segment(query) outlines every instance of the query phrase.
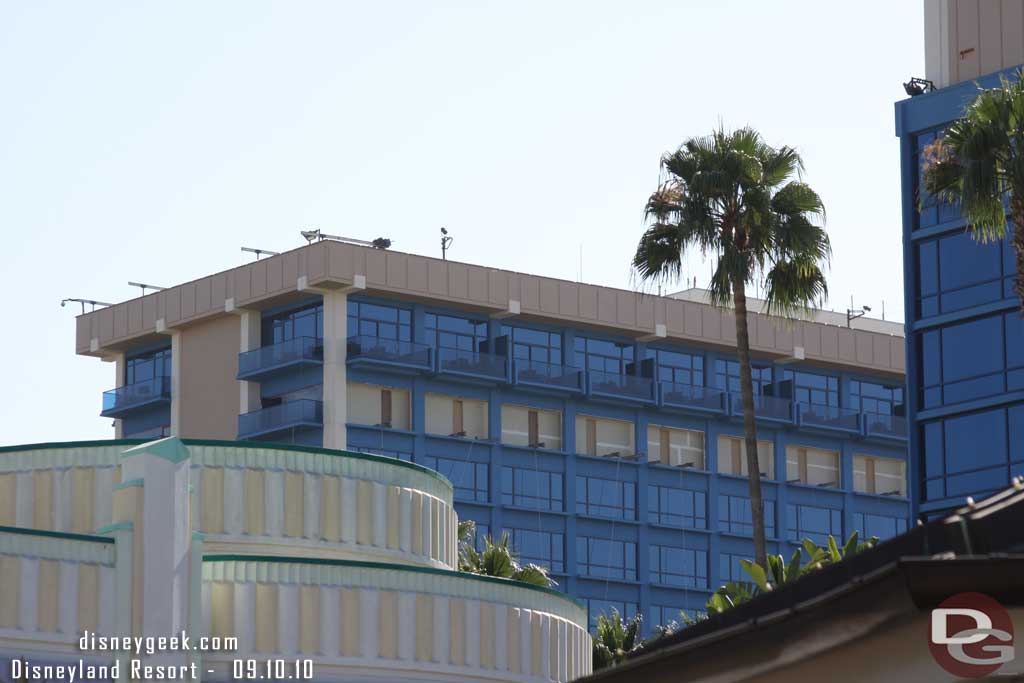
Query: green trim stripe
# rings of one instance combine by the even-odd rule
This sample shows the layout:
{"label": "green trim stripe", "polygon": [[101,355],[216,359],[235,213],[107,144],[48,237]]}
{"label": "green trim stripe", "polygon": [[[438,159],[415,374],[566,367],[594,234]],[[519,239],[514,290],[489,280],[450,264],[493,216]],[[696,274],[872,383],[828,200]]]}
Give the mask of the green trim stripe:
{"label": "green trim stripe", "polygon": [[103,543],[114,543],[113,539],[104,536],[88,534],[61,532],[22,527],[0,526],[0,533],[18,534],[25,535],[47,537],[69,540]]}
{"label": "green trim stripe", "polygon": [[22,557],[80,562],[113,566],[115,559],[114,539],[105,537],[44,531],[14,527],[0,527],[0,555],[10,555]]}
{"label": "green trim stripe", "polygon": [[587,626],[586,610],[582,603],[557,590],[506,579],[437,568],[377,562],[274,556],[228,554],[204,555],[203,581],[250,581],[323,584],[330,583],[342,586],[400,590],[506,603],[510,606],[527,608],[554,614],[574,623],[585,630]]}
{"label": "green trim stripe", "polygon": [[131,531],[135,528],[133,522],[129,521],[121,521],[99,527],[96,532],[98,534],[102,534],[106,535],[115,532],[124,530]]}
{"label": "green trim stripe", "polygon": [[111,489],[115,491],[127,488],[136,487],[144,487],[144,480],[140,478],[127,481],[114,485]]}

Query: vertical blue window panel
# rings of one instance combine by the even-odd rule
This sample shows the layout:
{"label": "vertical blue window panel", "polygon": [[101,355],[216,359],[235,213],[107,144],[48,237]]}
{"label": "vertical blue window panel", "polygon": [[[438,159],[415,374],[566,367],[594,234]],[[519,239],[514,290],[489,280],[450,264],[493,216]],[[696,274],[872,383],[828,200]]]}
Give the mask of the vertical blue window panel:
{"label": "vertical blue window panel", "polygon": [[783,371],[784,380],[793,382],[792,396],[793,400],[804,405],[813,406],[838,407],[839,403],[839,397],[838,378],[830,376],[800,371],[787,370]]}
{"label": "vertical blue window panel", "polygon": [[324,334],[323,323],[323,304],[312,304],[298,309],[283,312],[266,316],[262,320],[262,346],[269,346],[294,339],[305,337],[322,339]]}
{"label": "vertical blue window panel", "polygon": [[502,470],[502,504],[507,505],[547,511],[563,511],[563,475],[559,473],[504,466]]}
{"label": "vertical blue window panel", "polygon": [[415,458],[418,463],[435,470],[450,480],[454,487],[454,499],[470,502],[485,503],[489,502],[489,479],[488,472],[489,466],[485,463],[481,463],[425,455]]}
{"label": "vertical blue window panel", "polygon": [[578,475],[576,479],[576,514],[617,519],[636,520],[636,488],[634,483]]}
{"label": "vertical blue window panel", "polygon": [[680,528],[690,528],[707,529],[706,508],[706,496],[704,492],[687,490],[664,486],[648,485],[648,522]]}
{"label": "vertical blue window panel", "polygon": [[944,421],[944,435],[945,471],[948,475],[995,466],[1005,465],[1007,452],[1005,418],[1005,411],[995,410],[950,418]]}
{"label": "vertical blue window panel", "polygon": [[[749,498],[738,496],[718,495],[719,519],[719,531],[753,536],[752,513],[751,504]],[[764,510],[766,534],[769,537],[775,537],[776,514],[774,501],[764,500]]]}
{"label": "vertical blue window panel", "polygon": [[[741,390],[740,383],[740,363],[736,361],[717,359],[715,363],[715,382],[717,387],[733,393],[739,394]],[[755,394],[765,394],[765,388],[772,384],[772,368],[768,366],[756,366],[752,367],[753,390]]]}
{"label": "vertical blue window panel", "polygon": [[424,323],[428,342],[441,349],[450,349],[469,352],[476,352],[480,350],[480,344],[487,340],[487,325],[486,321],[453,316],[429,313],[425,315]]}
{"label": "vertical blue window panel", "polygon": [[1007,377],[1007,391],[1015,391],[1024,390],[1024,319],[1016,310],[1004,316],[1004,323]]}
{"label": "vertical blue window panel", "polygon": [[563,361],[561,333],[551,332],[502,324],[501,334],[509,338],[512,350],[512,356],[517,359],[533,361],[555,365],[561,365]]}
{"label": "vertical blue window panel", "polygon": [[703,386],[703,356],[661,349],[648,350],[648,356],[656,359],[657,369],[657,381],[694,386]]}
{"label": "vertical blue window panel", "polygon": [[800,543],[803,539],[808,538],[820,545],[826,545],[829,534],[840,543],[843,537],[842,524],[842,510],[806,505],[787,505],[787,528],[789,540]]}
{"label": "vertical blue window panel", "polygon": [[1009,407],[1008,412],[1009,436],[1009,449],[1011,462],[1014,463],[1012,474],[1014,476],[1024,476],[1024,431],[1024,404]]}
{"label": "vertical blue window panel", "polygon": [[632,542],[590,537],[578,536],[576,540],[577,566],[580,575],[593,578],[612,579],[637,581],[637,563],[636,544]]}
{"label": "vertical blue window panel", "polygon": [[923,408],[930,408],[998,395],[1024,387],[1024,342],[1021,337],[1022,325],[1016,313],[991,316],[951,325],[940,330],[929,330],[921,334],[918,361],[921,374]]}
{"label": "vertical blue window panel", "polygon": [[968,308],[1015,297],[1012,291],[1012,282],[1015,270],[1012,260],[1013,251],[1009,234],[1003,242],[983,243],[964,230],[953,234],[915,245],[915,262],[918,268],[917,317],[921,318],[963,310]]}
{"label": "vertical blue window panel", "polygon": [[741,560],[751,560],[752,558],[744,555],[727,553],[719,553],[718,557],[719,561],[719,581],[724,584],[731,581],[742,582],[750,582],[751,578],[743,568],[740,563]]}
{"label": "vertical blue window panel", "polygon": [[632,619],[638,612],[638,607],[636,603],[592,598],[584,598],[588,616],[588,630],[592,633],[596,631],[598,622],[598,617],[602,615],[609,617],[615,612],[622,616],[624,621]]}
{"label": "vertical blue window panel", "polygon": [[349,300],[347,310],[347,333],[349,337],[360,336],[399,341],[412,341],[412,315],[410,310],[397,307]]}
{"label": "vertical blue window panel", "polygon": [[634,346],[630,343],[623,343],[589,338],[582,336],[575,336],[573,363],[577,368],[614,374],[626,374],[626,368],[634,359]]}
{"label": "vertical blue window panel", "polygon": [[880,542],[907,532],[907,520],[904,518],[864,513],[854,513],[854,529],[859,532],[859,538],[863,541],[873,536],[878,537]]}
{"label": "vertical blue window panel", "polygon": [[518,528],[509,528],[505,530],[509,534],[511,546],[519,560],[522,564],[533,563],[544,567],[553,573],[565,573],[565,552],[564,537],[562,533],[533,530]]}
{"label": "vertical blue window panel", "polygon": [[681,588],[707,588],[707,555],[704,551],[657,545],[650,545],[649,549],[650,567],[650,581],[655,584]]}
{"label": "vertical blue window panel", "polygon": [[125,371],[124,384],[129,385],[138,384],[158,378],[171,377],[171,352],[170,347],[164,348],[127,356],[125,360]]}
{"label": "vertical blue window panel", "polygon": [[850,381],[850,407],[861,412],[871,415],[880,415],[884,416],[903,415],[904,411],[904,386],[889,385],[859,380]]}

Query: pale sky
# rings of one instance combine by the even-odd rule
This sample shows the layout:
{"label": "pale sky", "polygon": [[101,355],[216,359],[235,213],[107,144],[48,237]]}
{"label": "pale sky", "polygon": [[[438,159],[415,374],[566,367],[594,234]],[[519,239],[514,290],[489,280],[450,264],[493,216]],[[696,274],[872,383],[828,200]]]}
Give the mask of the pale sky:
{"label": "pale sky", "polygon": [[[5,319],[0,340],[0,444],[113,437],[109,419],[98,418],[102,391],[114,387],[114,365],[74,355],[74,315],[78,308],[58,306],[65,296],[118,302],[139,294],[127,281],[172,285],[252,260],[240,246],[285,250],[301,245],[301,228],[365,239],[388,236],[399,250],[439,256],[439,227],[446,226],[455,239],[449,256],[460,261],[576,280],[582,244],[584,282],[630,288],[629,261],[642,230],[643,203],[658,181],[658,158],[688,137],[707,133],[717,126],[755,125],[770,143],[794,145],[804,156],[807,180],[824,198],[834,250],[828,307],[844,311],[851,297],[902,321],[899,155],[892,108],[909,76],[923,74],[923,4],[920,0],[856,3],[735,1],[443,3],[295,2],[57,2],[0,0],[0,217],[4,263],[0,270]],[[691,258],[689,276],[706,285],[709,267]]]}

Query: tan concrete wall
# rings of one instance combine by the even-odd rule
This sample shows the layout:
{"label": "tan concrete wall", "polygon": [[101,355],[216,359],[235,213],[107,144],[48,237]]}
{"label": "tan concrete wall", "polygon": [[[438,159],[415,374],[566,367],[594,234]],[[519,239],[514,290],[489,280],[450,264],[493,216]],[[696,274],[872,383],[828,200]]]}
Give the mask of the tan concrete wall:
{"label": "tan concrete wall", "polygon": [[[368,294],[397,297],[462,308],[486,315],[506,311],[510,300],[520,301],[522,318],[640,337],[654,332],[658,323],[666,326],[668,340],[693,342],[726,348],[735,348],[735,326],[731,311],[717,309],[707,304],[553,279],[391,251],[384,251],[337,242],[325,241],[77,317],[76,351],[88,355],[105,355],[141,342],[156,333],[156,321],[162,319],[168,328],[187,328],[198,322],[224,316],[225,301],[232,298],[236,306],[267,307],[301,295],[295,286],[300,275],[312,286],[330,288],[351,284],[357,275],[364,275]],[[804,346],[808,361],[899,376],[904,374],[904,341],[901,337],[808,322],[783,321],[756,314],[751,316],[750,331],[752,350],[760,355],[782,357],[792,354],[794,346]],[[237,353],[237,328],[233,345]]]}
{"label": "tan concrete wall", "polygon": [[989,73],[1021,64],[1024,60],[1024,4],[1019,0],[925,0],[925,37],[926,77],[939,88],[974,79]]}
{"label": "tan concrete wall", "polygon": [[180,401],[181,419],[179,435],[186,438],[235,439],[237,433],[237,421],[239,402],[237,375],[240,332],[238,315],[221,315],[182,329],[180,336],[182,373],[180,383]]}

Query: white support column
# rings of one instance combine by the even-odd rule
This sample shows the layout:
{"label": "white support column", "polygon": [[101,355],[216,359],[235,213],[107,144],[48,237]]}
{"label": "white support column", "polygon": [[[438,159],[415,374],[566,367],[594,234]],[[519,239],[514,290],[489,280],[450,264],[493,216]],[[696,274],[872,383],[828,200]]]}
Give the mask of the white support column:
{"label": "white support column", "polygon": [[[239,351],[242,353],[260,348],[262,344],[261,331],[262,313],[257,310],[236,307],[234,298],[227,298],[225,302],[225,312],[235,314],[239,317],[240,335],[240,344]],[[239,415],[260,409],[260,386],[258,382],[239,380]]]}
{"label": "white support column", "polygon": [[171,394],[170,417],[170,436],[181,436],[181,407],[182,403],[181,388],[181,377],[182,373],[181,360],[181,332],[167,327],[165,320],[161,318],[156,321],[156,333],[168,335],[171,341],[171,365],[170,390]]}
{"label": "white support column", "polygon": [[345,449],[347,445],[347,365],[347,292],[331,291],[323,293],[324,325],[323,402],[323,447],[333,449]]}
{"label": "white support column", "polygon": [[[113,362],[115,369],[115,380],[113,385],[116,389],[123,385],[125,376],[125,357],[124,353],[118,353],[102,357],[103,362]],[[114,438],[119,439],[123,438],[123,423],[121,419],[114,419]]]}

